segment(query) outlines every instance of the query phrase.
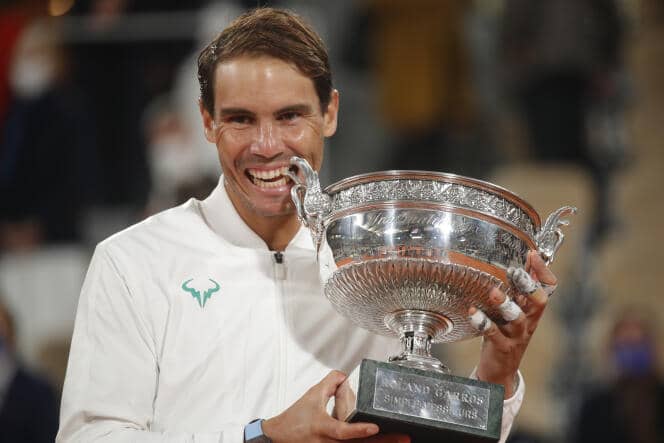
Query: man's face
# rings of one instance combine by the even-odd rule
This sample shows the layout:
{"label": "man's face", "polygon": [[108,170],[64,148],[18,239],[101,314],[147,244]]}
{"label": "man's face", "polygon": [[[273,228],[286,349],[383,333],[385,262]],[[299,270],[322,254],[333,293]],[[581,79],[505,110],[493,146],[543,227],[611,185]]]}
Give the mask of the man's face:
{"label": "man's face", "polygon": [[219,64],[216,69],[214,91],[214,117],[201,106],[207,140],[216,144],[225,180],[225,185],[232,202],[247,223],[266,217],[288,215],[294,211],[290,198],[290,189],[293,183],[286,175],[290,157],[295,155],[306,159],[314,169],[319,170],[322,160],[324,138],[332,135],[336,129],[338,105],[338,93],[334,90],[327,111],[323,114],[312,80],[304,75],[294,66],[276,58],[243,56]]}

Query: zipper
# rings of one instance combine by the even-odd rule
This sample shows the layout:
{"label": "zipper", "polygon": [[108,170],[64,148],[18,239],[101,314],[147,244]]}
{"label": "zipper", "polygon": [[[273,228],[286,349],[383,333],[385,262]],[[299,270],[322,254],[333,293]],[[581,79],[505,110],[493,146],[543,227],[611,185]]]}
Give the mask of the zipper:
{"label": "zipper", "polygon": [[283,263],[283,253],[279,251],[274,253],[275,267],[274,266],[275,272],[275,278],[278,280],[285,280],[286,277],[285,266]]}
{"label": "zipper", "polygon": [[279,346],[278,369],[279,367],[277,382],[277,403],[278,411],[284,410],[287,384],[287,363],[288,359],[287,352],[287,348],[286,331],[288,323],[285,302],[285,298],[284,283],[286,279],[286,268],[284,262],[284,257],[282,251],[278,251],[273,254],[274,260],[273,264],[276,294],[275,301],[278,315],[280,316],[278,328]]}

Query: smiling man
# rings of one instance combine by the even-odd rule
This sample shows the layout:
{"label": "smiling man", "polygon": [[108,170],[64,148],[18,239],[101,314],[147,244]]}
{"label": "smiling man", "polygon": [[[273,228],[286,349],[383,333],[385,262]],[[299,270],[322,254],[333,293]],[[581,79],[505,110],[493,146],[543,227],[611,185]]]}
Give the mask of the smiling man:
{"label": "smiling man", "polygon": [[[226,192],[243,221],[265,241],[271,250],[283,250],[301,227],[294,215],[290,195],[292,183],[287,174],[290,156],[297,155],[306,159],[317,169],[321,167],[324,138],[333,135],[336,130],[338,105],[338,91],[332,90],[330,78],[324,81],[324,101],[317,95],[315,84],[293,62],[282,60],[260,52],[251,52],[245,47],[227,49],[226,53],[215,54],[222,49],[216,49],[211,54],[202,54],[199,65],[204,72],[209,69],[213,71],[214,88],[210,88],[203,79],[201,110],[207,139],[217,146],[223,173]],[[213,57],[217,61],[210,67],[206,66],[206,57]],[[215,99],[211,102],[205,94],[211,94]]]}
{"label": "smiling man", "polygon": [[[194,200],[152,217],[98,244],[81,293],[63,397],[59,441],[281,443],[346,441],[384,443],[410,441],[407,435],[383,435],[374,423],[344,423],[328,415],[325,407],[349,371],[363,358],[382,360],[396,347],[394,340],[369,334],[338,315],[323,296],[310,234],[298,222],[290,199],[289,158],[294,155],[305,158],[316,170],[321,167],[324,139],[335,133],[340,96],[333,88],[326,49],[317,34],[295,14],[270,8],[254,10],[238,18],[203,50],[199,58],[200,106],[206,138],[216,145],[223,171],[218,186],[205,201]],[[470,310],[471,321],[485,336],[476,375],[480,379],[505,385],[502,442],[506,437],[522,401],[524,386],[517,371],[523,354],[546,304],[547,294],[537,280],[553,285],[556,281],[537,254],[531,253],[525,272],[514,281],[528,294],[518,298],[519,304],[505,302],[505,295],[494,289],[490,301],[503,310],[507,323],[499,327],[488,320],[481,311]]]}

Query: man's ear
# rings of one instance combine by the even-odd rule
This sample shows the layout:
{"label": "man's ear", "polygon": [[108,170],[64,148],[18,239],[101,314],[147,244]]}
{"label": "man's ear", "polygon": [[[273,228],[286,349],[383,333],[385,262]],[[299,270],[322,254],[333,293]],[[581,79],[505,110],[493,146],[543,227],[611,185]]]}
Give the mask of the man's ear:
{"label": "man's ear", "polygon": [[330,100],[326,110],[323,115],[324,120],[323,135],[326,137],[330,137],[336,132],[337,126],[337,122],[339,106],[339,93],[337,89],[333,89],[330,94]]}
{"label": "man's ear", "polygon": [[199,108],[202,118],[205,136],[208,141],[212,143],[216,143],[215,133],[214,128],[214,121],[213,117],[205,107],[201,99],[199,99]]}

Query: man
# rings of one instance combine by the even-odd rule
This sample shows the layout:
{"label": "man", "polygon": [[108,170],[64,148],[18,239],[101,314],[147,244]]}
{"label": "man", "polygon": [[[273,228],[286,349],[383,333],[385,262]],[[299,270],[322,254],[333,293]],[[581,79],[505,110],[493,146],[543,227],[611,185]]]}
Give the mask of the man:
{"label": "man", "polygon": [[[322,296],[315,256],[308,231],[297,221],[289,195],[292,183],[286,174],[293,154],[305,158],[316,170],[321,167],[324,138],[335,134],[340,95],[332,86],[327,54],[318,35],[296,15],[273,9],[257,9],[238,18],[199,55],[200,105],[206,138],[217,146],[223,171],[219,185],[205,201],[192,200],[179,207],[157,215],[102,242],[96,249],[81,294],[63,397],[59,441],[168,442],[330,442],[350,440],[379,443],[410,441],[406,435],[380,435],[376,424],[340,422],[326,413],[326,405],[346,376],[340,371],[350,371],[363,357],[384,360],[395,341],[360,330],[337,314]],[[506,385],[503,441],[520,405],[524,389],[517,373],[519,363],[548,298],[543,289],[525,275],[534,288],[520,305],[506,303],[515,320],[499,328],[473,307],[469,313],[475,325],[484,331],[485,340],[476,374],[479,379]],[[535,277],[554,285],[555,279],[536,254],[530,254],[527,267]],[[491,303],[502,305],[506,296],[494,289]]]}

